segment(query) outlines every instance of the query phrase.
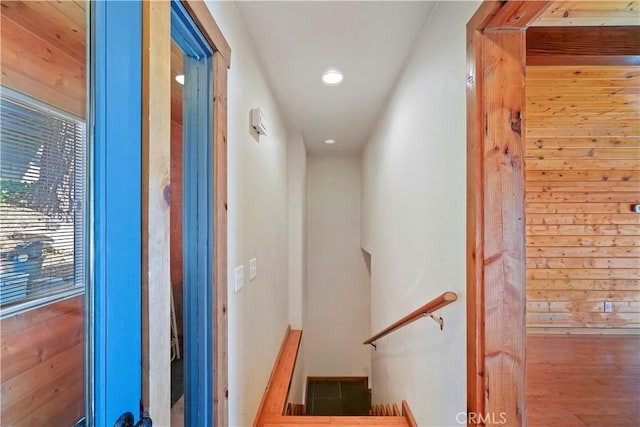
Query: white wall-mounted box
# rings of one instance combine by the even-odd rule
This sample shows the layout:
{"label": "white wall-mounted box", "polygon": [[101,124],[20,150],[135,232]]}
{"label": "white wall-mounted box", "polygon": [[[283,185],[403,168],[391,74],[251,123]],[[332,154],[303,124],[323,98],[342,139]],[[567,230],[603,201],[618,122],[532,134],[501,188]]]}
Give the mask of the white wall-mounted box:
{"label": "white wall-mounted box", "polygon": [[259,108],[251,109],[251,125],[254,129],[259,135],[266,135],[267,129],[266,120],[265,116]]}

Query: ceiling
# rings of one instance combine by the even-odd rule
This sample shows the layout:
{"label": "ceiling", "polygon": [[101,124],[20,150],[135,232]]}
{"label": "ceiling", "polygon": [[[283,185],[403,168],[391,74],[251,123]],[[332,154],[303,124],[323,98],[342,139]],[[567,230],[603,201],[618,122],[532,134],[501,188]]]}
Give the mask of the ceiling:
{"label": "ceiling", "polygon": [[[366,140],[428,17],[436,2],[243,2],[236,2],[240,14],[250,34],[289,130],[302,132],[308,151],[359,151]],[[322,72],[334,66],[344,74],[343,84],[333,87],[325,86],[321,80]],[[331,145],[323,143],[327,139],[333,139],[337,142]]]}

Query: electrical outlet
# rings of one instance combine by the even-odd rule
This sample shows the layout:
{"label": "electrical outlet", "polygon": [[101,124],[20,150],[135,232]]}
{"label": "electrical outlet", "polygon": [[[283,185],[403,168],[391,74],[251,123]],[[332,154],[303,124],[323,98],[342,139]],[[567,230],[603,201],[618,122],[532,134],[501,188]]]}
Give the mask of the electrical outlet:
{"label": "electrical outlet", "polygon": [[235,270],[235,291],[236,293],[240,291],[240,290],[243,286],[244,282],[244,266],[237,266]]}
{"label": "electrical outlet", "polygon": [[251,281],[255,279],[257,275],[257,259],[255,258],[253,258],[249,261],[250,275],[249,277]]}
{"label": "electrical outlet", "polygon": [[611,313],[612,311],[612,302],[610,301],[605,301],[604,304],[604,312],[607,313]]}

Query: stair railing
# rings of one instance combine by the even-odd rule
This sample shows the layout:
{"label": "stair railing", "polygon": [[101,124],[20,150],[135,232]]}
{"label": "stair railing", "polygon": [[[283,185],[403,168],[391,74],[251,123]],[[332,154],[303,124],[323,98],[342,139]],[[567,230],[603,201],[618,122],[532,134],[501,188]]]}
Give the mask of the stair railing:
{"label": "stair railing", "polygon": [[444,318],[433,315],[433,312],[457,300],[457,294],[449,291],[444,293],[403,317],[389,326],[362,343],[371,345],[375,348],[377,348],[375,342],[381,338],[400,328],[421,318],[425,317],[429,317],[436,321],[440,326],[441,331],[444,326]]}

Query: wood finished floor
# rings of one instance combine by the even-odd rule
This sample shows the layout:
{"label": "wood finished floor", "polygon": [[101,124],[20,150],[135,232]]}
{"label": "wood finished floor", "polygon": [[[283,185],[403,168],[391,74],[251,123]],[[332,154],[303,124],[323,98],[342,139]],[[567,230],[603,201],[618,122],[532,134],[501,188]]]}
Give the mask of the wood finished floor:
{"label": "wood finished floor", "polygon": [[560,427],[581,426],[620,427],[640,427],[640,336],[529,336],[527,340],[527,388],[528,422],[529,427],[556,426]]}
{"label": "wood finished floor", "polygon": [[184,394],[171,409],[171,427],[184,427]]}

